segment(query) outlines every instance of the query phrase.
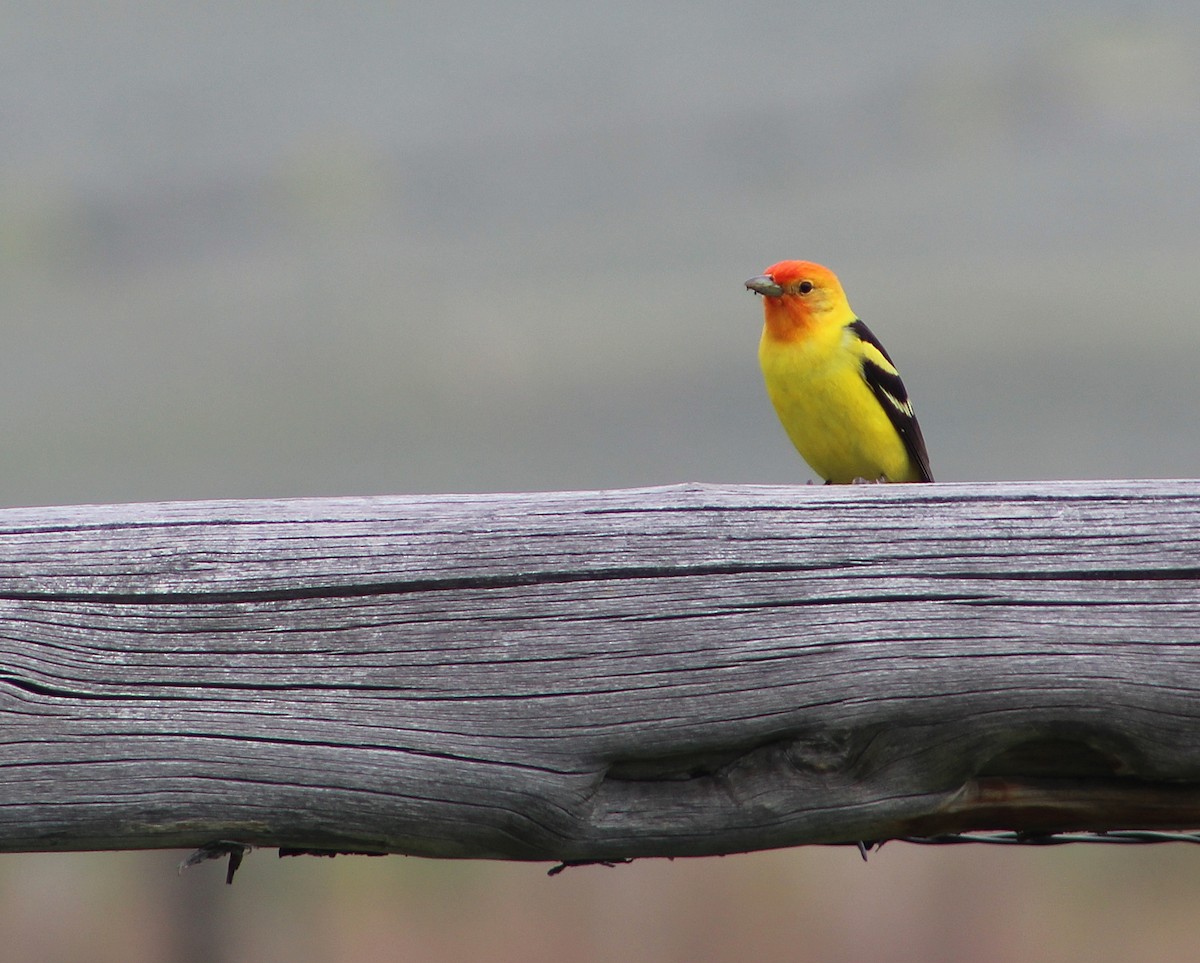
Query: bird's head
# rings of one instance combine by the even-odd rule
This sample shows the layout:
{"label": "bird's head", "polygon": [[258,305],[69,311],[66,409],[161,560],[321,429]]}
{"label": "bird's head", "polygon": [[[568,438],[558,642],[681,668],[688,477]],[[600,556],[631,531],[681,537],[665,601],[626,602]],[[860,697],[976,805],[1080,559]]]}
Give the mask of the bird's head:
{"label": "bird's head", "polygon": [[772,265],[763,273],[744,282],[748,289],[763,296],[767,330],[779,340],[792,340],[813,328],[827,323],[842,325],[855,319],[840,283],[834,273],[821,265],[812,262],[789,260]]}

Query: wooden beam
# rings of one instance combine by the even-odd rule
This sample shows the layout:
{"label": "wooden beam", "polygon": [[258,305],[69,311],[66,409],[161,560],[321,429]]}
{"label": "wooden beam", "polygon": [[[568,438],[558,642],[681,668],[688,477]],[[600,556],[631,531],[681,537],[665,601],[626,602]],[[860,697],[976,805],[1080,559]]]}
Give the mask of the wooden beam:
{"label": "wooden beam", "polygon": [[0,527],[0,851],[197,847],[218,839],[267,846],[531,860],[589,860],[702,854],[990,828],[1033,831],[1200,827],[1200,480],[820,487],[682,486],[631,491],[209,502],[3,510]]}

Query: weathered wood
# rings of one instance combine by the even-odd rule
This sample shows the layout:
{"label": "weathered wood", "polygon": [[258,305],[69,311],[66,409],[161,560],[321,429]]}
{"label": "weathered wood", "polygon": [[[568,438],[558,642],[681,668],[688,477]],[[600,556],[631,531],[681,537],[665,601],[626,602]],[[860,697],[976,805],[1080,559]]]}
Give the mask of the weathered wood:
{"label": "weathered wood", "polygon": [[779,488],[691,486],[612,492],[191,503],[5,510],[0,523],[0,850],[195,847],[212,840],[459,857],[566,860],[711,853],[983,828],[1046,830],[1200,826],[1200,481]]}

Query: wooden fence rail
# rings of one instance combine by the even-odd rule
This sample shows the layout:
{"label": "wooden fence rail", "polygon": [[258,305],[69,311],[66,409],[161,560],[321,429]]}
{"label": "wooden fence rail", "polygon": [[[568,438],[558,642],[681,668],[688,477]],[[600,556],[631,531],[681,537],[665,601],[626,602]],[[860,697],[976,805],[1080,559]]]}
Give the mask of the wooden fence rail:
{"label": "wooden fence rail", "polygon": [[533,860],[589,860],[702,854],[990,828],[1036,831],[1200,827],[1200,480],[822,487],[682,486],[631,491],[174,503],[0,511],[0,851],[197,847],[217,839],[274,847]]}

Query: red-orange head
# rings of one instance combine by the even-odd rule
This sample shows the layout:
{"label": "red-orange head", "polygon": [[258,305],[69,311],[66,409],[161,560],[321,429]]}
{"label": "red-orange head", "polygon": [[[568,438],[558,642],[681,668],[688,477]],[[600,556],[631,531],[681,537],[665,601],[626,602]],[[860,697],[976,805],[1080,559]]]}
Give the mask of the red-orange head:
{"label": "red-orange head", "polygon": [[768,334],[779,340],[792,340],[803,336],[815,327],[828,323],[845,324],[854,318],[839,280],[833,272],[821,265],[808,261],[788,260],[772,265],[763,274],[745,281],[745,287],[764,296],[764,312]]}

